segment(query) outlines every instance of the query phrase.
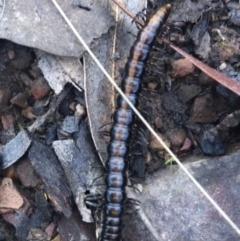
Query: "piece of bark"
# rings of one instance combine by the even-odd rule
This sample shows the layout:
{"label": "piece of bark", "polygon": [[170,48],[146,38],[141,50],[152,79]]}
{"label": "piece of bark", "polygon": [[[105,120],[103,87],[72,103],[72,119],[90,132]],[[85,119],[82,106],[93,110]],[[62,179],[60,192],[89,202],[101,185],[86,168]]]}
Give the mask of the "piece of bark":
{"label": "piece of bark", "polygon": [[99,168],[101,164],[97,155],[93,147],[91,136],[87,127],[87,125],[84,121],[80,121],[79,126],[79,131],[74,134],[74,140],[53,141],[53,147],[55,152],[63,168],[74,196],[75,201],[82,216],[83,221],[88,222],[92,222],[92,216],[90,210],[86,206],[84,202],[85,194],[86,190],[90,190],[92,194],[93,193],[98,193],[102,191],[100,186],[97,184],[105,182],[99,177],[103,176],[103,168]]}
{"label": "piece of bark", "polygon": [[70,217],[71,215],[72,199],[72,195],[68,184],[61,166],[51,148],[48,147],[37,141],[33,141],[33,143],[29,151],[28,156],[36,172],[41,178],[44,184],[50,200],[51,200],[56,210],[63,213],[66,217]]}

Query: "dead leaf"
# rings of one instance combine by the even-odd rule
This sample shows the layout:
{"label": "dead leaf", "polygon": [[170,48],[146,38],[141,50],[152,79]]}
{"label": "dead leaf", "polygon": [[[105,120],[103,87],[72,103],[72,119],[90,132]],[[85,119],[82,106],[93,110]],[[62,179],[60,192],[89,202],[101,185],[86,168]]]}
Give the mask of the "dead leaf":
{"label": "dead leaf", "polygon": [[3,129],[5,130],[9,129],[9,127],[13,125],[15,121],[15,119],[13,115],[9,114],[4,114],[1,116],[2,126],[3,124]]}
{"label": "dead leaf", "polygon": [[10,101],[11,103],[16,105],[22,108],[27,108],[28,104],[27,102],[28,96],[28,94],[26,93],[18,93],[17,95],[13,97]]}

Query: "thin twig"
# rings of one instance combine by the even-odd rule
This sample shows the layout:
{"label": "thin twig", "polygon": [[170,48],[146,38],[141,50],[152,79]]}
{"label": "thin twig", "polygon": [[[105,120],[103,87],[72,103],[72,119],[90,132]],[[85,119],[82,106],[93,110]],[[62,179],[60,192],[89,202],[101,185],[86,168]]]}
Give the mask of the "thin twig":
{"label": "thin twig", "polygon": [[128,10],[121,5],[118,1],[112,0],[117,6],[131,18],[134,19],[135,17],[135,16],[131,14]]}

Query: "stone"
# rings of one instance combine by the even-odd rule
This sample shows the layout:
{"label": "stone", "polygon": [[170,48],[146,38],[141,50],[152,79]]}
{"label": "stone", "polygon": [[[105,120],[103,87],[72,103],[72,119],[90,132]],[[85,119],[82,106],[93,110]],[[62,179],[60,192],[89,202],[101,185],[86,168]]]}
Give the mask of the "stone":
{"label": "stone", "polygon": [[194,84],[190,85],[181,84],[180,87],[177,92],[179,100],[184,103],[185,103],[197,96],[201,91],[201,87],[197,85]]}
{"label": "stone", "polygon": [[1,146],[0,149],[0,153],[2,161],[2,168],[4,169],[16,162],[19,158],[23,156],[29,147],[31,143],[31,141],[26,131],[24,130],[23,130],[19,132],[17,136],[4,146]]}
{"label": "stone", "polygon": [[166,134],[167,138],[169,139],[172,145],[176,147],[180,147],[183,144],[186,137],[186,132],[182,129],[170,129],[172,130],[168,130]]}
{"label": "stone", "polygon": [[72,133],[80,131],[79,130],[79,122],[81,117],[79,116],[66,116],[61,126],[61,130],[65,132],[69,133],[73,134]]}
{"label": "stone", "polygon": [[189,151],[192,145],[192,141],[188,138],[187,137],[184,141],[184,142],[181,148],[180,149],[181,152],[188,151]]}
{"label": "stone", "polygon": [[38,183],[38,178],[30,162],[27,158],[24,158],[17,163],[16,168],[16,173],[17,173],[20,180],[23,185],[23,186],[28,187],[35,187]]}
{"label": "stone", "polygon": [[178,97],[174,94],[173,94],[168,93],[163,95],[163,107],[167,110],[174,113],[183,114],[186,112],[187,108],[188,107],[184,104],[180,102],[179,103]]}
{"label": "stone", "polygon": [[40,77],[38,78],[32,82],[31,88],[31,92],[35,99],[40,99],[44,97],[48,94],[51,89],[48,84],[47,81],[42,77]]}
{"label": "stone", "polygon": [[171,75],[174,77],[183,77],[189,74],[193,73],[193,72],[195,68],[195,67],[188,59],[184,58],[185,59],[180,59],[173,62],[172,64],[172,68]]}
{"label": "stone", "polygon": [[161,116],[160,118],[159,116],[155,118],[155,124],[157,128],[157,129],[161,129],[163,126],[163,122],[161,118]]}
{"label": "stone", "polygon": [[53,222],[51,222],[47,227],[45,230],[45,232],[50,239],[54,238],[57,234],[57,224]]}
{"label": "stone", "polygon": [[22,197],[19,193],[16,188],[13,184],[12,179],[8,178],[4,178],[2,181],[0,188],[0,213],[3,213],[8,212],[12,210],[18,209],[22,206],[24,202]]}
{"label": "stone", "polygon": [[[156,172],[152,175],[148,175],[143,184],[143,192],[138,197],[144,213],[160,238],[158,240],[175,240],[184,241],[189,240],[193,241],[206,240],[217,241],[221,240],[238,241],[239,236],[214,208],[210,203],[200,192],[196,187],[179,167],[175,165],[172,165]],[[197,180],[234,222],[239,228],[240,224],[240,215],[239,217],[240,208],[239,204],[240,200],[239,186],[240,166],[239,160],[240,158],[240,150],[238,152],[230,155],[208,159],[203,159],[195,162],[183,164],[184,166]],[[156,240],[147,230],[144,224],[139,217],[139,215],[134,215],[134,219],[129,216],[124,218],[125,228],[123,231],[123,237],[130,241],[137,240],[152,241]]]}
{"label": "stone", "polygon": [[216,127],[218,130],[227,131],[231,128],[237,127],[239,125],[240,121],[240,110],[235,110],[234,112],[228,115],[223,119],[221,121]]}
{"label": "stone", "polygon": [[209,94],[205,94],[207,95],[197,97],[194,101],[194,103],[193,103],[190,115],[190,121],[197,123],[211,123],[217,121],[219,117],[213,106],[213,99],[211,95]]}
{"label": "stone", "polygon": [[225,150],[224,146],[217,129],[214,126],[213,128],[204,130],[203,134],[201,135],[200,136],[199,141],[201,149],[204,153],[205,154],[214,156],[218,155],[222,155],[225,154]]}
{"label": "stone", "polygon": [[[35,1],[30,1],[24,0],[20,2],[16,0],[12,0],[10,1],[6,1],[5,8],[0,23],[0,38],[9,40],[19,44],[43,50],[47,52],[62,56],[71,56],[80,57],[85,50],[76,38],[52,2],[47,0]],[[82,36],[88,45],[95,39],[99,37],[109,29],[114,23],[112,18],[109,13],[109,9],[98,1],[90,3],[86,2],[81,4],[89,6],[89,11],[78,6],[81,5],[76,2],[73,4],[66,0],[62,0],[59,4],[77,30]]]}

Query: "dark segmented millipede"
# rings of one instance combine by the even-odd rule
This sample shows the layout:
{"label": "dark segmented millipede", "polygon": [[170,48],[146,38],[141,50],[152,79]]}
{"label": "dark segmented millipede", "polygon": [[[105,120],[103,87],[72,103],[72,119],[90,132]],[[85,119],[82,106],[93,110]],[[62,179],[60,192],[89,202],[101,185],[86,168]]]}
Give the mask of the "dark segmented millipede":
{"label": "dark segmented millipede", "polygon": [[[127,166],[128,148],[131,137],[131,129],[134,118],[134,113],[125,100],[120,96],[118,96],[116,110],[113,116],[113,125],[110,131],[110,142],[108,146],[108,158],[106,162],[106,166],[108,173],[106,179],[106,185],[104,211],[104,218],[102,227],[102,231],[100,239],[101,241],[114,240],[121,240],[122,222],[122,218],[124,207],[125,197],[126,199],[125,189],[127,182],[127,174],[126,176]],[[130,55],[125,67],[125,77],[122,82],[121,85],[122,90],[134,106],[137,106],[138,102],[138,95],[141,89],[142,81],[150,51],[155,40],[163,25],[166,21],[170,12],[171,5],[168,4],[156,10],[147,20],[145,24],[138,34],[137,39],[134,43],[130,51]]]}

